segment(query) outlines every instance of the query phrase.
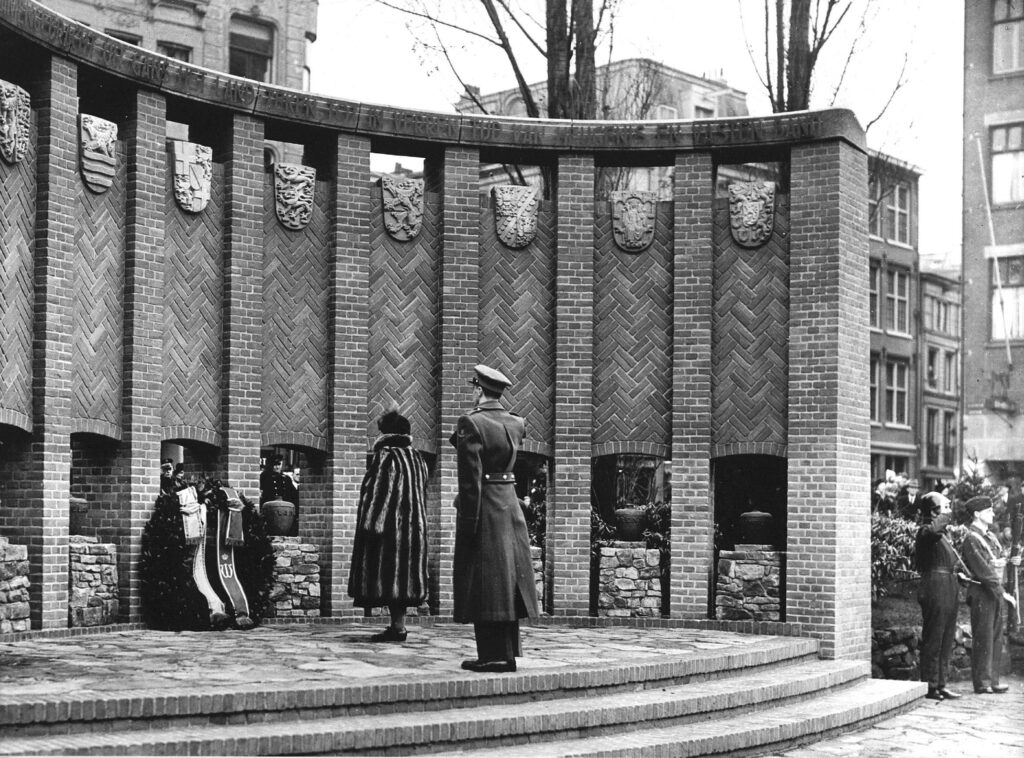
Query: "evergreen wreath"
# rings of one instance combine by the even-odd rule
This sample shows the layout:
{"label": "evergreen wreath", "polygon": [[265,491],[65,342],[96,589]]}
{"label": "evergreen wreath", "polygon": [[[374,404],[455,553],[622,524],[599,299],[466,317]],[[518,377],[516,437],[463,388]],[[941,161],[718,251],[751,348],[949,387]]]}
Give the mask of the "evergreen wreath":
{"label": "evergreen wreath", "polygon": [[[154,512],[143,531],[139,568],[143,621],[153,628],[176,631],[188,630],[203,631],[212,629],[209,607],[192,576],[194,547],[186,543],[177,494],[162,493],[157,499]],[[255,624],[259,624],[268,608],[275,561],[271,539],[267,534],[263,517],[257,512],[252,502],[239,493],[243,506],[242,515],[244,544],[235,548],[235,568],[249,604],[250,617]],[[200,501],[207,513],[206,565],[211,584],[229,609],[228,597],[218,582],[215,533],[219,525],[218,495],[222,485],[220,480],[205,479],[188,483],[196,487]]]}

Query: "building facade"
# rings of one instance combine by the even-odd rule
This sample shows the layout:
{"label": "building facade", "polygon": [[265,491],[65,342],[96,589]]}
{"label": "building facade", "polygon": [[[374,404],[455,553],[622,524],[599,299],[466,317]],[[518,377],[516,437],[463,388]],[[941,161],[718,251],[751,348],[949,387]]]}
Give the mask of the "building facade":
{"label": "building facade", "polygon": [[1024,399],[1024,174],[1024,10],[1024,5],[1008,0],[965,3],[964,132],[963,157],[963,303],[965,412],[964,416],[964,456],[983,462],[996,483],[1011,474],[1024,475],[1024,436],[1020,431],[1020,407]]}

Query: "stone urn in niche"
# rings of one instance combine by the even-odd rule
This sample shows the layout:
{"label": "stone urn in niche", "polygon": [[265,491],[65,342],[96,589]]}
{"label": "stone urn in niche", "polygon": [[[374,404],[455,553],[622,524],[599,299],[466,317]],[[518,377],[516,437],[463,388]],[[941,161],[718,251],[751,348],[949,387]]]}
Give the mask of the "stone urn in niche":
{"label": "stone urn in niche", "polygon": [[615,513],[617,529],[617,538],[622,541],[635,542],[642,540],[643,531],[644,509],[636,506],[627,506],[616,509]]}
{"label": "stone urn in niche", "polygon": [[773,520],[772,514],[758,510],[751,510],[740,515],[739,520],[740,542],[746,544],[766,545],[772,544]]}
{"label": "stone urn in niche", "polygon": [[275,536],[286,536],[290,534],[294,526],[296,515],[296,504],[285,500],[278,499],[264,502],[260,507],[260,511],[263,515],[268,535]]}

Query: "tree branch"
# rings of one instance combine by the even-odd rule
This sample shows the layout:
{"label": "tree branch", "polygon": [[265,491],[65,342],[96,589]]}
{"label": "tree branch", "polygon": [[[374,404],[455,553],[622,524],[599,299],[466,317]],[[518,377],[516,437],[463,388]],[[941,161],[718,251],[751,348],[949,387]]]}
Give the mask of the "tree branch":
{"label": "tree branch", "polygon": [[547,57],[547,50],[539,43],[535,39],[526,29],[520,21],[518,16],[512,11],[508,4],[508,0],[497,0],[508,16],[528,41],[542,56]]}
{"label": "tree branch", "polygon": [[527,115],[532,118],[540,118],[540,112],[518,63],[517,59],[502,25],[496,9],[493,0],[481,0],[493,25],[495,31],[501,41],[500,45],[505,52],[513,71],[521,95],[527,110]]}
{"label": "tree branch", "polygon": [[762,74],[755,57],[754,52],[745,28],[745,21],[742,10],[742,3],[737,0],[737,6],[744,35],[745,46],[753,68],[761,85],[768,91],[771,99],[771,87],[769,83]]}
{"label": "tree branch", "polygon": [[417,11],[391,3],[386,0],[373,0],[378,4],[409,15],[425,19],[435,26],[444,26],[480,39],[496,46],[501,46],[500,42],[485,35],[468,28],[441,19],[433,16],[429,13]]}
{"label": "tree branch", "polygon": [[868,122],[864,129],[865,133],[878,121],[880,120],[890,106],[899,90],[904,86],[906,82],[904,77],[908,65],[909,53],[905,52],[903,64],[897,81],[886,102],[882,108],[876,116]]}

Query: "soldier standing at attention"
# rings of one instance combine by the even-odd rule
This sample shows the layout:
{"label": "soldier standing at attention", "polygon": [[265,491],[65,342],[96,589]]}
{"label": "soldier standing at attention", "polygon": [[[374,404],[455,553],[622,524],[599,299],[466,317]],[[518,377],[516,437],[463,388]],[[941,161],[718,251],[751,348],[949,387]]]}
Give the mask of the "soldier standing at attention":
{"label": "soldier standing at attention", "polygon": [[451,439],[457,450],[458,494],[456,498],[457,519],[454,560],[454,620],[459,623],[473,623],[477,649],[477,659],[463,661],[462,669],[479,672],[516,672],[516,657],[521,655],[519,619],[537,617],[537,604],[527,528],[516,494],[513,467],[525,433],[525,420],[503,408],[499,397],[512,382],[502,373],[483,365],[477,365],[471,383],[475,385],[473,410],[458,419],[457,430]]}
{"label": "soldier standing at attention", "polygon": [[984,496],[975,496],[966,503],[966,509],[974,515],[963,545],[963,559],[974,578],[968,589],[968,601],[971,611],[972,648],[971,657],[973,685],[977,694],[1000,694],[1008,691],[1008,686],[999,682],[1001,670],[1004,627],[1005,620],[1004,601],[1010,599],[1002,588],[1006,561],[1003,555],[1003,548],[997,537],[989,531],[995,518],[991,500]]}

